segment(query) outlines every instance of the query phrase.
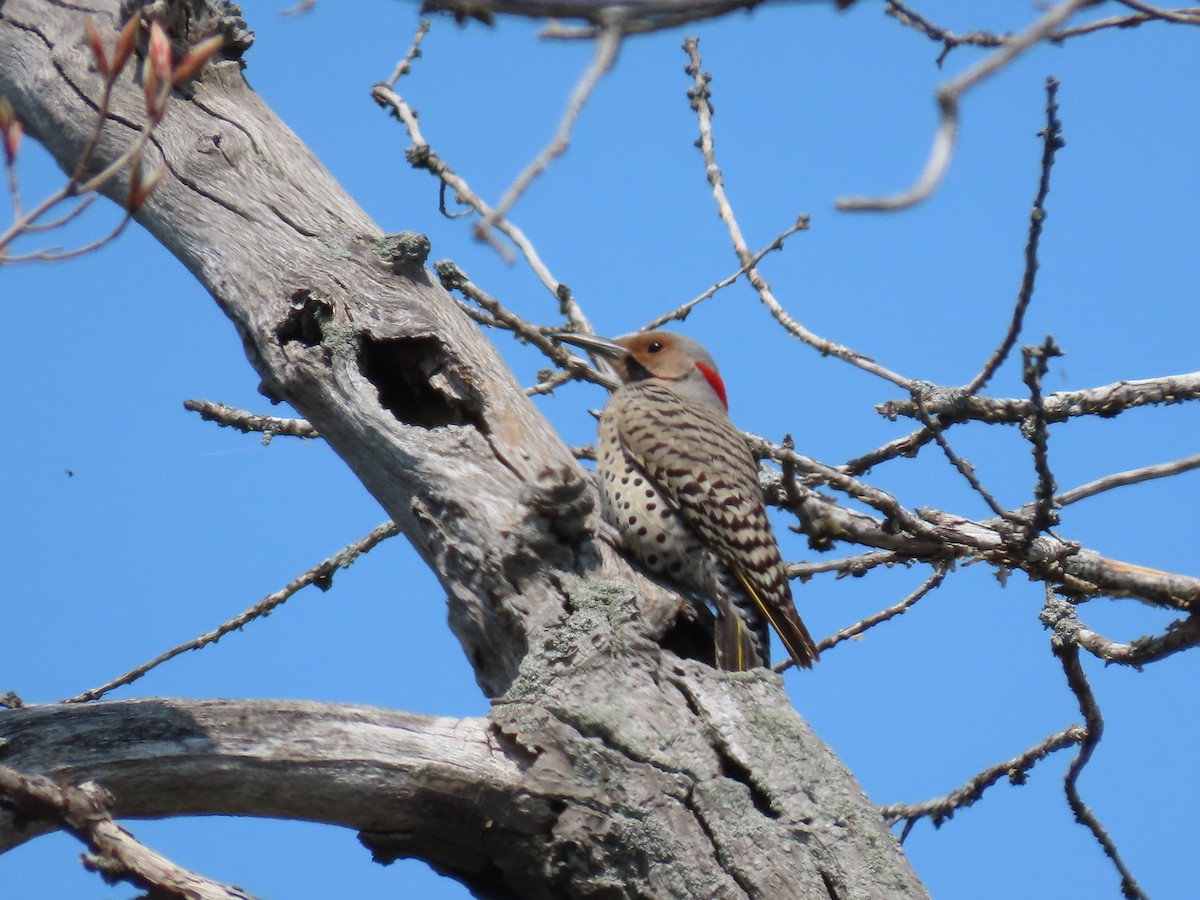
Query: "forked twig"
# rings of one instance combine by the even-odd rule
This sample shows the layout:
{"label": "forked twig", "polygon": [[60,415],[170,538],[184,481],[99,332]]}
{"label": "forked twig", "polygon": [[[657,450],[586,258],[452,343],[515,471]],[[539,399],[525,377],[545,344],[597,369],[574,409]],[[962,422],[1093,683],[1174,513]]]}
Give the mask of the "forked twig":
{"label": "forked twig", "polygon": [[254,900],[251,896],[238,888],[215,881],[183,868],[137,841],[131,833],[114,820],[111,810],[114,798],[99,784],[91,780],[75,785],[65,783],[64,776],[51,777],[39,774],[25,774],[7,766],[0,766],[0,798],[20,812],[25,819],[58,821],[91,850],[80,859],[86,869],[100,871],[108,883],[124,881],[150,892],[146,896],[188,898],[199,900]]}
{"label": "forked twig", "polygon": [[965,785],[942,797],[915,804],[892,804],[879,809],[888,825],[905,822],[901,840],[905,838],[918,820],[928,818],[935,827],[939,827],[959,810],[969,807],[982,798],[985,792],[1006,776],[1013,785],[1021,785],[1025,783],[1032,768],[1051,753],[1082,742],[1087,730],[1080,725],[1074,725],[1050,736],[1017,756],[990,767],[971,778]]}
{"label": "forked twig", "polygon": [[[1045,203],[1050,187],[1050,175],[1057,151],[1063,147],[1057,101],[1058,82],[1051,77],[1046,83],[1046,126],[1040,134],[1043,144],[1039,183],[1032,207],[1021,282],[1010,323],[1005,335],[977,375],[963,388],[944,392],[955,406],[968,403],[991,379],[1007,358],[1020,334],[1026,313],[1033,297],[1038,267],[1038,253],[1046,215]],[[905,414],[917,417],[923,424],[922,428],[847,462],[841,467],[850,475],[862,474],[877,464],[894,458],[914,456],[929,440],[936,440],[946,452],[948,448],[943,431],[960,420],[946,415],[946,409],[929,407],[930,398],[910,390],[913,398],[905,404]],[[998,515],[1004,512],[958,463],[952,453],[947,453],[951,460],[981,494]],[[880,410],[884,415],[895,416],[896,406],[886,405]]]}
{"label": "forked twig", "polygon": [[787,238],[799,231],[807,230],[810,226],[810,217],[802,213],[794,223],[782,232],[769,244],[743,263],[737,271],[717,282],[698,296],[682,304],[675,309],[660,316],[638,329],[644,331],[654,330],[671,321],[683,321],[697,305],[712,297],[719,291],[729,286],[758,265],[769,253],[782,248]]}
{"label": "forked twig", "polygon": [[716,162],[712,126],[710,75],[702,70],[698,38],[690,37],[684,40],[683,49],[690,59],[685,71],[693,78],[693,87],[687,91],[692,107],[696,111],[700,133],[700,149],[705,163],[706,173],[721,219],[725,223],[740,263],[747,267],[746,276],[772,315],[787,332],[824,355],[834,356],[908,390],[909,380],[887,369],[868,357],[842,345],[814,334],[789,315],[774,295],[769,285],[752,262],[753,256],[745,240],[724,189],[722,172]]}
{"label": "forked twig", "polygon": [[1039,617],[1041,622],[1060,638],[1078,646],[1104,662],[1129,666],[1139,670],[1144,666],[1185,650],[1200,646],[1200,614],[1194,613],[1186,618],[1172,622],[1162,634],[1138,638],[1127,644],[1118,643],[1090,629],[1079,620],[1074,605],[1049,594],[1046,603]]}
{"label": "forked twig", "polygon": [[[447,187],[454,191],[455,199],[484,218],[492,217],[493,210],[448,163],[437,154],[422,135],[416,112],[394,89],[399,78],[408,72],[412,64],[420,55],[419,47],[429,29],[429,22],[422,20],[414,37],[413,44],[404,58],[397,66],[390,81],[377,84],[372,88],[372,97],[383,107],[389,108],[405,126],[412,144],[405,156],[413,167],[426,169],[439,180],[444,213],[444,192]],[[567,285],[555,277],[525,233],[507,217],[494,220],[493,227],[511,240],[535,275],[555,297],[565,318],[572,329],[587,333],[592,331],[590,323]],[[511,255],[505,247],[501,252],[506,258]]]}
{"label": "forked twig", "polygon": [[925,168],[914,185],[901,193],[883,197],[850,196],[839,199],[835,206],[844,211],[895,211],[911,207],[928,198],[942,181],[952,160],[959,124],[959,104],[964,94],[976,85],[1003,68],[1029,49],[1046,39],[1080,9],[1095,4],[1098,0],[1065,0],[1050,9],[1027,30],[1012,37],[981,61],[938,88],[936,98],[939,111],[939,121]]}

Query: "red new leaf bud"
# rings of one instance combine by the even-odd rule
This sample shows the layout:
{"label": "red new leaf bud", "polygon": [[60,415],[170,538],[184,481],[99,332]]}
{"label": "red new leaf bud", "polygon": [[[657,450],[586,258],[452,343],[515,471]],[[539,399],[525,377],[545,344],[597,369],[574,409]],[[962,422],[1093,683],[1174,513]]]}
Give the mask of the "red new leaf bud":
{"label": "red new leaf bud", "polygon": [[111,68],[112,77],[114,78],[121,72],[128,61],[134,49],[136,38],[141,22],[141,15],[140,11],[133,15],[123,28],[115,44]]}
{"label": "red new leaf bud", "polygon": [[17,119],[8,98],[0,94],[0,139],[3,143],[6,164],[11,166],[16,159],[23,131],[21,123]]}
{"label": "red new leaf bud", "polygon": [[224,44],[224,37],[220,35],[213,35],[193,46],[176,67],[172,79],[173,85],[177,85],[191,80],[196,77],[207,62]]}
{"label": "red new leaf bud", "polygon": [[165,32],[159,22],[154,21],[151,26],[149,48],[149,56],[150,66],[159,82],[168,82],[171,77],[171,50],[170,43]]}
{"label": "red new leaf bud", "polygon": [[130,213],[136,213],[150,196],[166,174],[167,168],[164,161],[145,179],[140,178],[140,163],[134,170],[134,174],[131,175],[130,191],[127,203],[127,208]]}
{"label": "red new leaf bud", "polygon": [[89,16],[85,21],[85,32],[97,69],[103,77],[108,78],[110,73],[109,64],[100,32],[94,21]]}

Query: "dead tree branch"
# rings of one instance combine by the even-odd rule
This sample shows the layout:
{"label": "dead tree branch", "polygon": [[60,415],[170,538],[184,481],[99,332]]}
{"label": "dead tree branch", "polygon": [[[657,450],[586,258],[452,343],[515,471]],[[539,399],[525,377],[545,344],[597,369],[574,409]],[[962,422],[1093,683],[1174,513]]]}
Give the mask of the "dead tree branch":
{"label": "dead tree branch", "polygon": [[960,104],[964,95],[979,83],[1001,70],[1029,49],[1047,39],[1079,10],[1095,4],[1098,0],[1065,0],[1051,8],[1026,30],[1006,41],[987,57],[938,88],[936,98],[939,114],[939,121],[925,169],[912,187],[900,193],[885,197],[848,196],[837,201],[837,208],[846,211],[895,211],[911,207],[928,198],[941,182],[950,166],[958,133]]}
{"label": "dead tree branch", "polygon": [[[1083,801],[1078,788],[1078,779],[1103,736],[1104,723],[1100,709],[1080,661],[1078,648],[1074,643],[1064,640],[1056,632],[1051,641],[1053,652],[1060,661],[1069,687],[1076,697],[1085,722],[1085,733],[1078,753],[1069,766],[1064,782],[1067,801],[1078,822],[1089,829],[1120,874],[1122,894],[1129,900],[1149,900],[1124,863],[1113,841],[1091,808]],[[1047,589],[1047,598],[1051,600],[1052,594]]]}
{"label": "dead tree branch", "polygon": [[[450,623],[483,690],[495,699],[487,720],[437,720],[357,707],[237,702],[84,703],[4,711],[0,726],[11,767],[31,775],[66,769],[105,785],[116,817],[219,813],[301,818],[358,828],[381,858],[420,856],[480,892],[546,898],[608,890],[616,877],[632,893],[707,896],[714,892],[804,897],[865,891],[919,899],[925,892],[860,787],[796,715],[777,675],[764,671],[734,679],[662,649],[684,606],[679,596],[636,571],[597,536],[596,497],[589,480],[477,328],[428,272],[417,235],[404,256],[381,252],[394,246],[248,86],[235,60],[207,68],[187,96],[177,94],[154,136],[168,168],[137,220],[186,266],[232,320],[265,394],[292,405],[347,464],[439,578],[447,596]],[[7,0],[0,15],[0,87],[33,137],[67,168],[80,157],[101,87],[89,63],[79,11],[47,0]],[[123,76],[112,93],[112,120],[137,130],[145,118],[140,86]],[[32,837],[0,810],[0,847]],[[109,29],[118,21],[118,0],[91,4]],[[130,186],[118,176],[104,190],[121,198]],[[114,151],[101,142],[99,164]],[[207,10],[223,22],[227,8]]]}
{"label": "dead tree branch", "polygon": [[263,433],[263,444],[269,443],[272,437],[281,435],[312,439],[320,437],[315,429],[306,420],[261,415],[213,401],[185,400],[183,404],[185,409],[198,413],[204,421],[215,422],[222,427],[231,427],[243,433]]}
{"label": "dead tree branch", "polygon": [[1006,776],[1013,785],[1023,785],[1028,779],[1029,773],[1036,764],[1054,752],[1081,743],[1086,736],[1086,729],[1078,725],[1074,725],[1045,739],[1017,756],[988,768],[973,777],[963,786],[945,796],[916,804],[892,804],[881,808],[880,812],[889,825],[905,822],[903,834],[907,835],[915,823],[923,818],[928,818],[935,827],[939,827],[959,810],[967,808],[982,798],[985,792]]}
{"label": "dead tree branch", "polygon": [[37,822],[58,822],[88,846],[92,853],[81,858],[85,868],[102,873],[108,883],[124,881],[151,892],[154,896],[182,900],[255,900],[250,895],[237,888],[219,883],[183,868],[138,842],[133,835],[114,821],[110,808],[114,799],[95,781],[64,785],[45,775],[28,775],[8,766],[0,765],[0,797],[26,817]]}

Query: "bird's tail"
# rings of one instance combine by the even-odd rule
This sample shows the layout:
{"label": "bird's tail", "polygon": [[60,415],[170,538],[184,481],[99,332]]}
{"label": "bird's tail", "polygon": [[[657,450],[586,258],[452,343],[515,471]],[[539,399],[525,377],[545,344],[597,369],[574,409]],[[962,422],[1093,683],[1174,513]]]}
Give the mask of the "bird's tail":
{"label": "bird's tail", "polygon": [[820,655],[807,629],[790,603],[784,604],[769,603],[761,596],[741,569],[736,569],[735,573],[741,585],[753,602],[755,607],[779,636],[793,661],[798,667],[810,668]]}

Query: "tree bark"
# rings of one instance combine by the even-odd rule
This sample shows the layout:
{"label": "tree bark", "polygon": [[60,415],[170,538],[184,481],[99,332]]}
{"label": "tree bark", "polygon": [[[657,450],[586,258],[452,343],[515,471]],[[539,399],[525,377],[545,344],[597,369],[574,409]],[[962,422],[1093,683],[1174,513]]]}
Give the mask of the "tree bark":
{"label": "tree bark", "polygon": [[[154,700],[0,711],[0,765],[71,781],[98,780],[111,794],[119,818],[218,813],[304,818],[357,828],[380,860],[417,855],[486,897],[925,897],[900,848],[849,772],[798,717],[773,673],[724,674],[659,646],[679,610],[679,599],[633,570],[596,533],[595,497],[585,474],[474,325],[428,275],[419,235],[389,241],[243,80],[237,59],[210,65],[199,81],[176,93],[148,151],[147,170],[163,158],[169,171],[136,219],[188,268],[235,324],[267,397],[288,401],[310,421],[383,506],[437,574],[450,598],[450,622],[494,707],[486,720],[445,720],[359,707],[298,703]],[[93,127],[102,80],[92,68],[81,11],[44,0],[0,1],[0,87],[26,128],[68,170],[74,169]],[[144,119],[142,92],[129,71],[120,79],[93,167],[117,157]],[[28,823],[0,807],[0,849],[57,824]],[[171,3],[175,40],[203,38],[218,20],[190,19]],[[117,0],[99,0],[92,14],[110,41],[119,25]],[[106,191],[120,202],[129,186],[119,178]],[[225,19],[226,33],[242,37],[238,20]]]}

